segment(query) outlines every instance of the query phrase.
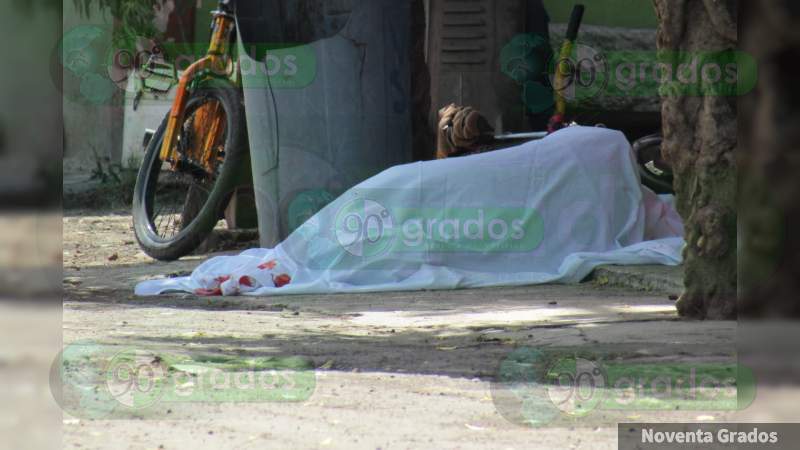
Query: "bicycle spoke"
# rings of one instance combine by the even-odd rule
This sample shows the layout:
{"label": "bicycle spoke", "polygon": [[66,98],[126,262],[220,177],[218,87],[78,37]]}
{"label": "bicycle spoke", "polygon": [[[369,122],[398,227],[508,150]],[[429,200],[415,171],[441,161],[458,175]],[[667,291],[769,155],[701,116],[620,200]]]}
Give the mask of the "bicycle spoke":
{"label": "bicycle spoke", "polygon": [[[203,154],[203,146],[207,137],[202,133],[207,131],[208,115],[220,111],[224,112],[217,100],[211,97],[205,97],[196,103],[186,114],[187,119],[180,128],[175,152],[179,162],[175,164],[167,164],[156,160],[155,164],[159,164],[159,170],[155,184],[155,189],[149,211],[154,211],[150,220],[154,230],[158,237],[165,240],[173,239],[189,226],[209,199],[218,175],[220,166],[224,163],[225,145],[214,143],[214,154],[207,156]],[[220,142],[226,142],[227,130],[223,124]],[[214,163],[207,168],[204,162],[210,160]]]}

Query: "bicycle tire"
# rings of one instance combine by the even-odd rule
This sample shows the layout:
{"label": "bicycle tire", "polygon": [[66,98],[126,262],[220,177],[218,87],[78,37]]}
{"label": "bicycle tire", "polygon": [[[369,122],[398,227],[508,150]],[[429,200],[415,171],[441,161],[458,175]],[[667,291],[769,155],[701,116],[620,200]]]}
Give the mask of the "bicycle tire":
{"label": "bicycle tire", "polygon": [[190,95],[187,106],[199,98],[206,99],[211,98],[220,102],[226,114],[227,135],[224,143],[225,156],[213,186],[205,202],[188,225],[181,223],[181,230],[174,236],[168,239],[162,238],[154,228],[152,213],[148,208],[153,208],[151,194],[154,199],[158,175],[161,171],[160,152],[168,118],[168,114],[149,143],[136,180],[132,209],[134,232],[140,247],[148,256],[161,261],[173,261],[192,253],[204,242],[213,230],[234,189],[237,185],[238,174],[249,155],[249,149],[242,91],[227,82],[216,81],[211,85],[202,87]]}

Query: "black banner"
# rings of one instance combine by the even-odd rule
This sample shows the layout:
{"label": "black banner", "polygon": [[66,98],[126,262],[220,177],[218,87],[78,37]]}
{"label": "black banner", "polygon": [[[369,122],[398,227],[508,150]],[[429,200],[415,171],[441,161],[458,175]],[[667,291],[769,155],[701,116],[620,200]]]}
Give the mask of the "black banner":
{"label": "black banner", "polygon": [[777,450],[797,448],[800,437],[800,424],[712,423],[675,423],[665,424],[621,423],[618,427],[618,446],[619,450],[682,449],[768,449]]}

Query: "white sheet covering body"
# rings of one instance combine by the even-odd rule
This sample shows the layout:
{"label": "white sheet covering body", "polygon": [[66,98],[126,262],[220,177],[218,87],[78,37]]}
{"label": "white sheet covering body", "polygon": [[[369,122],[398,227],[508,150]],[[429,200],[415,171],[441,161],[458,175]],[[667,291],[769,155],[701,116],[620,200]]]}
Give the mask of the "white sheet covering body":
{"label": "white sheet covering body", "polygon": [[274,249],[253,249],[236,256],[215,257],[200,265],[190,277],[144,281],[137,286],[136,294],[146,296],[174,292],[203,292],[216,289],[224,295],[255,295],[449,289],[553,283],[578,283],[598,265],[680,264],[683,242],[681,221],[671,204],[640,185],[630,145],[621,132],[600,128],[570,127],[543,139],[504,150],[460,158],[396,166],[356,186],[326,207]]}

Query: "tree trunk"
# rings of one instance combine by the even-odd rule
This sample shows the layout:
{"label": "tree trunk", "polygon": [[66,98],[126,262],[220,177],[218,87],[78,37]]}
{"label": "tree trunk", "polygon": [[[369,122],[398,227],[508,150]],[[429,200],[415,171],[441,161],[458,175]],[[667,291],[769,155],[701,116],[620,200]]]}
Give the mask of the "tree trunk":
{"label": "tree trunk", "polygon": [[[678,210],[685,222],[687,247],[684,252],[685,278],[685,292],[676,305],[681,316],[702,319],[730,319],[736,317],[737,271],[736,238],[737,229],[736,200],[737,177],[734,152],[737,146],[737,110],[735,97],[714,95],[697,96],[668,95],[663,98],[662,114],[664,139],[663,149],[664,155],[674,168]],[[735,50],[737,43],[737,0],[654,0],[659,23],[658,36],[658,50],[689,52],[701,52]]]}
{"label": "tree trunk", "polygon": [[741,313],[749,317],[776,316],[786,318],[800,316],[800,303],[797,296],[800,291],[800,236],[792,231],[800,227],[800,176],[800,160],[797,156],[797,150],[800,146],[800,113],[796,109],[800,95],[800,85],[790,67],[800,59],[800,15],[795,2],[770,0],[759,2],[743,2],[743,50],[753,56],[758,65],[758,81],[755,91],[743,98],[740,130],[743,151],[740,157],[740,178],[739,197],[741,253],[740,263]]}

